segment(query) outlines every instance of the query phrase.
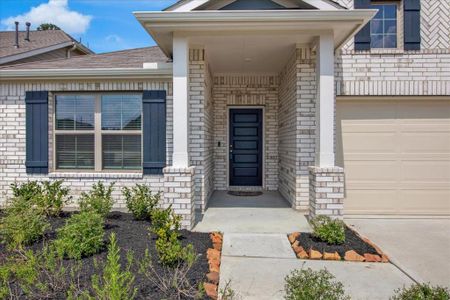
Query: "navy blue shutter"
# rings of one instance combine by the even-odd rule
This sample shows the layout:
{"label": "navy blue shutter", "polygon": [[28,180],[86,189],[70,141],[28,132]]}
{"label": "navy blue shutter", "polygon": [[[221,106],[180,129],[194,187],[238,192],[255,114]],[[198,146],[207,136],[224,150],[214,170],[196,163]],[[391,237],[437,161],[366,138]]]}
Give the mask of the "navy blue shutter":
{"label": "navy blue shutter", "polygon": [[404,3],[404,50],[420,50],[421,46],[420,23],[420,11],[421,9],[420,0],[405,0]]}
{"label": "navy blue shutter", "polygon": [[166,91],[144,91],[143,98],[143,174],[162,174],[162,170],[166,165]]}
{"label": "navy blue shutter", "polygon": [[[371,41],[370,32],[370,22],[364,26],[355,36],[355,50],[370,50]],[[355,0],[354,3],[354,8],[357,9],[366,9],[370,8],[370,0]]]}
{"label": "navy blue shutter", "polygon": [[26,92],[26,96],[25,100],[26,106],[26,171],[29,174],[48,174],[48,91],[33,91],[31,92]]}

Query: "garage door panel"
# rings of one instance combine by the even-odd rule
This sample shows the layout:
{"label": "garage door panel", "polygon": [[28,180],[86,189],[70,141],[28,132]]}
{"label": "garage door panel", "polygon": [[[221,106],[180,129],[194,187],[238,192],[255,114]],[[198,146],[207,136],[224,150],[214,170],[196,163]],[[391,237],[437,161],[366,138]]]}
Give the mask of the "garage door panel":
{"label": "garage door panel", "polygon": [[338,101],[337,109],[338,151],[337,156],[346,173],[346,197],[344,210],[346,214],[409,214],[450,215],[450,100],[436,100],[410,101],[402,99],[374,100],[358,100]]}

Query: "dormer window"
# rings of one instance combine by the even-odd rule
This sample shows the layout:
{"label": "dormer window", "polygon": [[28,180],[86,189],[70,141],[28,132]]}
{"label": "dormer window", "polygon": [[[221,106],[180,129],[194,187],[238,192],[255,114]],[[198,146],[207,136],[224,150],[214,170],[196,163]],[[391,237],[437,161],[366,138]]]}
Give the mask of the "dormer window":
{"label": "dormer window", "polygon": [[395,3],[383,4],[379,4],[375,3],[371,5],[371,8],[378,9],[378,13],[376,15],[372,20],[370,26],[371,30],[370,34],[371,40],[371,48],[398,48],[398,5]]}

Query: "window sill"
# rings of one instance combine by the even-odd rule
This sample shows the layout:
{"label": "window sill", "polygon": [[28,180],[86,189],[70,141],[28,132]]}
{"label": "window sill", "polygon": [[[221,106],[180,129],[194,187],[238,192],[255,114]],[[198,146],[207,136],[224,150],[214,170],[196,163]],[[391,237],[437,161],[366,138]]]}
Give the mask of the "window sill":
{"label": "window sill", "polygon": [[122,173],[118,172],[114,173],[102,172],[104,173],[86,172],[53,172],[49,174],[49,178],[74,178],[81,179],[79,178],[94,179],[143,179],[143,173],[139,172],[133,173],[132,172],[126,173]]}

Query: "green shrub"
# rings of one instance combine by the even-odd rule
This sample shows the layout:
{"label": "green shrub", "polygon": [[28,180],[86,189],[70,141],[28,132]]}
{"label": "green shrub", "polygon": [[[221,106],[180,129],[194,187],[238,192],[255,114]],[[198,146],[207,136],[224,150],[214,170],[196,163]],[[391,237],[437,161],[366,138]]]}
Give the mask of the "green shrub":
{"label": "green shrub", "polygon": [[110,300],[108,299],[123,300],[134,299],[137,293],[137,288],[132,287],[135,279],[131,271],[131,266],[133,262],[133,256],[131,252],[127,252],[127,266],[123,269],[120,263],[120,249],[117,245],[115,234],[113,232],[110,237],[110,242],[108,248],[107,260],[100,278],[97,274],[92,276],[92,285],[96,295],[95,299]]}
{"label": "green shrub", "polygon": [[138,220],[144,220],[150,217],[151,213],[158,203],[160,199],[160,194],[152,194],[152,193],[149,187],[145,185],[138,184],[132,188],[123,188],[122,192],[126,200],[126,204],[128,209],[134,216]]}
{"label": "green shrub", "polygon": [[318,271],[314,271],[309,268],[308,269],[294,270],[285,279],[285,299],[290,300],[308,300],[312,299],[319,300],[346,300],[351,298],[347,296],[346,297],[342,282],[334,281],[334,276],[325,269]]}
{"label": "green shrub", "polygon": [[111,195],[113,190],[114,183],[112,183],[107,187],[101,182],[96,183],[98,184],[94,184],[90,192],[88,193],[82,193],[79,201],[80,211],[94,211],[104,217],[110,212],[113,206],[114,202]]}
{"label": "green shrub", "polygon": [[29,207],[16,211],[15,210],[7,211],[7,214],[0,221],[0,234],[1,238],[7,245],[11,249],[22,249],[24,245],[28,245],[40,238],[50,226],[45,217],[33,208]]}
{"label": "green shrub", "polygon": [[96,253],[101,249],[103,245],[104,231],[103,227],[104,223],[103,217],[95,212],[91,211],[86,211],[74,215],[69,218],[64,226],[57,231],[57,238],[55,241],[55,245],[60,255],[63,255],[69,258],[80,259],[84,256],[88,256]]}
{"label": "green shrub", "polygon": [[60,214],[65,204],[69,203],[71,197],[69,196],[69,188],[62,187],[63,181],[59,180],[54,182],[46,181],[39,182],[35,181],[31,181],[21,184],[13,183],[11,187],[13,194],[13,198],[9,201],[8,210],[17,212],[32,207],[39,211],[39,212],[48,216],[56,216]]}
{"label": "green shrub", "polygon": [[410,288],[405,288],[399,289],[395,291],[395,295],[390,299],[394,300],[450,300],[450,290],[447,288],[439,286],[432,286],[428,283],[424,283],[422,284],[415,284],[409,287]]}
{"label": "green shrub", "polygon": [[174,213],[171,207],[164,209],[155,209],[151,214],[152,222],[151,230],[157,237],[155,245],[159,258],[160,263],[166,266],[172,267],[175,266],[182,261],[189,261],[195,259],[195,252],[192,245],[182,246],[179,240],[180,237],[179,232],[182,218]]}
{"label": "green shrub", "polygon": [[313,232],[313,236],[329,244],[341,244],[345,242],[345,225],[343,221],[336,219],[332,219],[327,216],[318,216],[311,220]]}

